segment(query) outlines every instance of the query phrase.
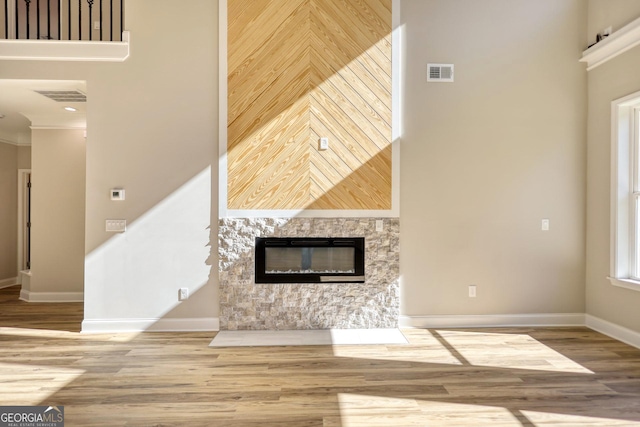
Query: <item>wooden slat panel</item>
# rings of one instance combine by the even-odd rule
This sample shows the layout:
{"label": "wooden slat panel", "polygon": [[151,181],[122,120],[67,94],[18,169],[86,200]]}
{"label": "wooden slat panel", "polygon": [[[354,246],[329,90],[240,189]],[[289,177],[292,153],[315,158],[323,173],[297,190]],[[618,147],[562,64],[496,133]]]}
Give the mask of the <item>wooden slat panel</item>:
{"label": "wooden slat panel", "polygon": [[[235,209],[390,209],[391,200],[391,0],[254,0],[228,0],[228,59],[228,207]],[[330,150],[318,152],[319,136],[330,137]]]}
{"label": "wooden slat panel", "polygon": [[[229,0],[227,4],[240,3],[246,3],[248,7],[244,8],[244,12],[239,16],[232,16],[232,7],[228,7],[228,69],[233,70],[247,58],[259,56],[259,51],[265,44],[280,42],[277,35],[299,7],[307,7],[308,0],[254,0],[250,1],[234,0]],[[289,40],[290,45],[294,40]],[[272,40],[275,36],[276,40]]]}
{"label": "wooden slat panel", "polygon": [[351,209],[391,209],[391,201],[388,196],[391,191],[391,179],[381,179],[380,170],[391,170],[391,145],[387,149],[383,150],[354,172],[328,189],[325,182],[320,182],[327,177],[322,170],[323,163],[319,161],[314,162],[311,172],[312,183],[310,191],[316,200],[307,207],[311,209],[331,209],[335,206],[349,205]]}

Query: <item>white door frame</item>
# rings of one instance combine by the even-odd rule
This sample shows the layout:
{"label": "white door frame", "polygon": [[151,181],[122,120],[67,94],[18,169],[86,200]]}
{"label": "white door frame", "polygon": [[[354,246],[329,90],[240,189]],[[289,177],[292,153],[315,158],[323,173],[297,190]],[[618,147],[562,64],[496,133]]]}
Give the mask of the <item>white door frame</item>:
{"label": "white door frame", "polygon": [[[18,272],[26,270],[26,244],[25,244],[27,237],[27,213],[28,201],[27,184],[29,181],[29,174],[31,173],[31,169],[18,169],[18,241],[17,250]],[[18,274],[19,279],[20,281],[20,274]]]}

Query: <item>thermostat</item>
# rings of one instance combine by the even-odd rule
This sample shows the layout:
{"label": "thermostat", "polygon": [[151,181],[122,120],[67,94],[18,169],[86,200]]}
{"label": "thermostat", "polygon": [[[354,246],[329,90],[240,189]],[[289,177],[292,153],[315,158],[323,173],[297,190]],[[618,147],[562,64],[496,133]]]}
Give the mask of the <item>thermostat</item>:
{"label": "thermostat", "polygon": [[122,189],[115,188],[110,190],[110,196],[111,200],[125,200],[125,191],[126,190]]}

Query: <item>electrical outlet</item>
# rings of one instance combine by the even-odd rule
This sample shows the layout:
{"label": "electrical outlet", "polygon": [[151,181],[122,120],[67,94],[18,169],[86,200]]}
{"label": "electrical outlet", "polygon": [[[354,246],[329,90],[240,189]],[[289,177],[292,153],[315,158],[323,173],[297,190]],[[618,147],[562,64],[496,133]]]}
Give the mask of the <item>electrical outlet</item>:
{"label": "electrical outlet", "polygon": [[178,299],[179,301],[183,301],[189,298],[189,289],[187,288],[180,288],[178,294]]}
{"label": "electrical outlet", "polygon": [[541,224],[541,230],[544,231],[549,231],[550,227],[550,220],[548,219],[542,219]]}
{"label": "electrical outlet", "polygon": [[94,30],[100,30],[101,25],[100,21],[94,21]]}
{"label": "electrical outlet", "polygon": [[468,291],[469,293],[469,297],[474,298],[476,297],[477,293],[476,285],[469,285]]}
{"label": "electrical outlet", "polygon": [[378,232],[382,232],[383,230],[383,220],[376,220],[376,231]]}
{"label": "electrical outlet", "polygon": [[126,230],[126,220],[112,219],[107,219],[105,222],[105,231],[108,232],[125,232]]}

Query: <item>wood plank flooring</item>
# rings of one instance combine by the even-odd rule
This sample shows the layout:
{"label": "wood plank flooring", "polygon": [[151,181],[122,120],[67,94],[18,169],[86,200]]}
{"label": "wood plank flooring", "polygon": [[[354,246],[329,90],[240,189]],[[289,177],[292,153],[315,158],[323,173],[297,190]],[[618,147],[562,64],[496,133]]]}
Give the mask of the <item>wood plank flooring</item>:
{"label": "wood plank flooring", "polygon": [[0,405],[65,405],[66,426],[483,426],[640,426],[640,351],[585,328],[546,328],[451,330],[403,329],[410,345],[208,348],[214,333],[158,333],[91,335],[79,334],[82,304],[37,304],[18,301],[19,286],[0,290]]}

